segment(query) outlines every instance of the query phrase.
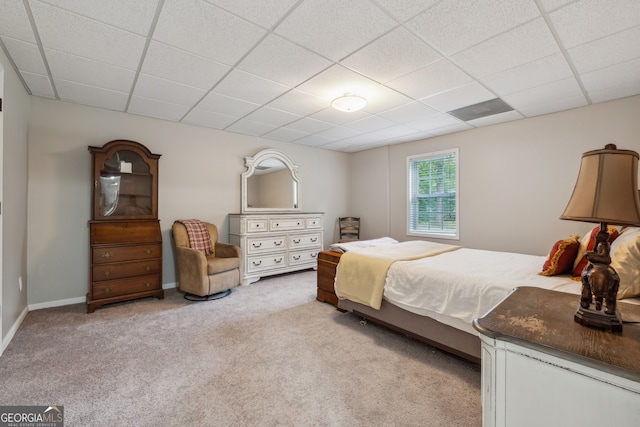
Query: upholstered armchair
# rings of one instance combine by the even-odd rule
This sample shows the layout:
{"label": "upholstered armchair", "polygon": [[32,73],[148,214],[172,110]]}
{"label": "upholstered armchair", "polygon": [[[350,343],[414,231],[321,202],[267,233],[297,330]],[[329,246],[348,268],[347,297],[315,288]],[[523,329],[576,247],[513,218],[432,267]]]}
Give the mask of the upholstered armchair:
{"label": "upholstered armchair", "polygon": [[190,241],[186,225],[180,221],[175,221],[172,226],[172,234],[175,250],[176,264],[179,286],[180,290],[186,293],[185,298],[191,300],[208,300],[220,298],[228,295],[232,288],[240,284],[240,273],[241,253],[240,248],[234,245],[218,242],[218,233],[217,228],[214,224],[204,223],[211,239],[210,246],[213,253],[206,256],[204,251],[194,248]]}

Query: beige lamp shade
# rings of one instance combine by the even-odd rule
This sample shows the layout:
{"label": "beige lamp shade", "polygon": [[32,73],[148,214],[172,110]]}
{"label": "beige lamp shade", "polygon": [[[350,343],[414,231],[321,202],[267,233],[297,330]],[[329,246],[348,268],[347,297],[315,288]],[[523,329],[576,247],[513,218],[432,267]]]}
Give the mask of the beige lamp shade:
{"label": "beige lamp shade", "polygon": [[561,219],[617,225],[640,225],[640,201],[638,189],[638,153],[630,150],[619,150],[611,143],[605,149],[590,151],[583,154],[580,169],[574,191]]}

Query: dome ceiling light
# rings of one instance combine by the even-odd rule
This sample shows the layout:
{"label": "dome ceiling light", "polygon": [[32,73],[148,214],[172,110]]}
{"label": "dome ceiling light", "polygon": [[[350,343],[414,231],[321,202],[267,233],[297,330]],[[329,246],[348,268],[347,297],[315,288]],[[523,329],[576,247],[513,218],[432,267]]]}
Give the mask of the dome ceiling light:
{"label": "dome ceiling light", "polygon": [[354,112],[359,110],[363,108],[367,105],[367,101],[365,98],[355,95],[351,93],[347,93],[342,96],[335,99],[331,102],[331,106],[335,109],[339,111],[346,112]]}

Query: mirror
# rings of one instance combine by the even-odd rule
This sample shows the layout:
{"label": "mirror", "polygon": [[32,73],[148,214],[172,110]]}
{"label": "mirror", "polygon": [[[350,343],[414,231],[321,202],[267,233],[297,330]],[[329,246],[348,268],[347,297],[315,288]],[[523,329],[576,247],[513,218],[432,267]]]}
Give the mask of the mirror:
{"label": "mirror", "polygon": [[267,149],[261,151],[254,156],[245,158],[245,165],[247,169],[242,175],[242,201],[241,212],[266,212],[299,211],[299,179],[297,175],[298,165],[294,164],[285,154],[277,150]]}

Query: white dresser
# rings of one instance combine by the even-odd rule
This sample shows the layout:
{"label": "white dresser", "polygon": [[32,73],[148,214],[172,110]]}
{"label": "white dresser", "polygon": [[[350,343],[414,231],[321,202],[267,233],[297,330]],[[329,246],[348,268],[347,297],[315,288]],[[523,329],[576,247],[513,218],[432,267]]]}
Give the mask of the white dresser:
{"label": "white dresser", "polygon": [[[474,323],[482,341],[482,380],[483,426],[523,427],[552,426],[572,427],[599,426],[634,427],[640,424],[640,324],[625,324],[621,335],[589,328],[574,322],[573,317],[579,302],[579,295],[522,286],[492,310]],[[635,316],[640,315],[640,306],[619,302],[622,311]]]}
{"label": "white dresser", "polygon": [[319,252],[323,250],[323,213],[257,213],[229,214],[229,242],[242,248],[242,260],[241,277],[243,286],[252,283],[262,277],[312,268],[317,268],[317,257]]}

